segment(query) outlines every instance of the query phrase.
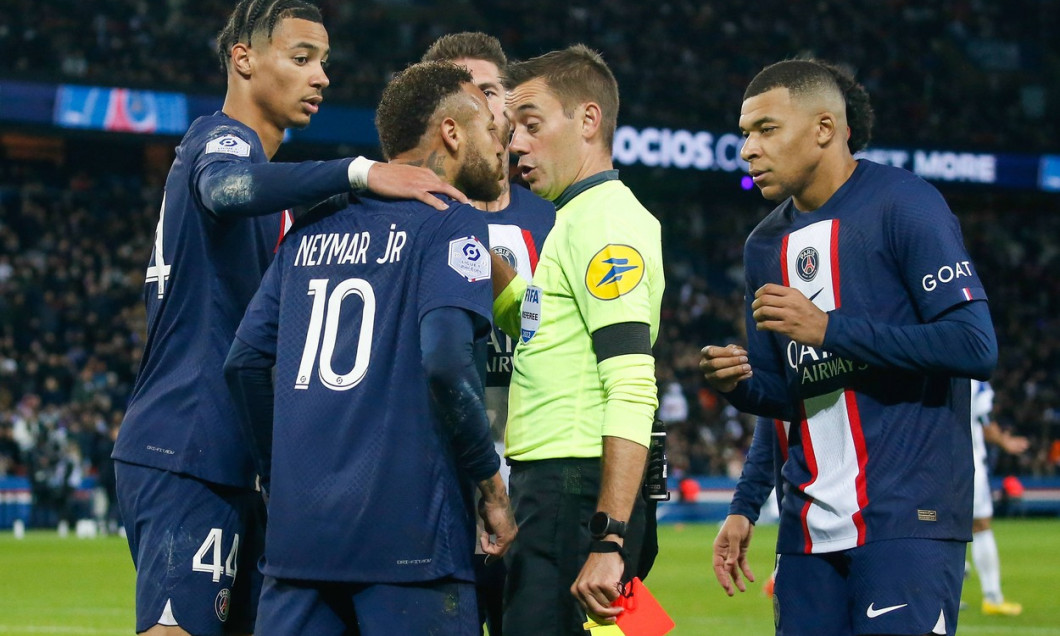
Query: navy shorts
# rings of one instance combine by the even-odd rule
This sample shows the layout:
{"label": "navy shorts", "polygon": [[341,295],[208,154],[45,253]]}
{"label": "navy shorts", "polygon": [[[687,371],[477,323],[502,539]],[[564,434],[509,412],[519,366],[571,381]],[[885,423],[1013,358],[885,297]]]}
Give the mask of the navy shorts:
{"label": "navy shorts", "polygon": [[117,495],[136,571],[136,632],[143,632],[157,624],[178,626],[195,636],[211,636],[229,633],[251,633],[263,578],[257,566],[264,549],[265,507],[261,494],[252,490],[211,484],[182,474],[116,461]]}
{"label": "navy shorts", "polygon": [[440,636],[479,636],[480,632],[474,584],[450,579],[420,583],[398,584],[362,584],[300,581],[266,576],[254,636],[289,636],[295,634],[311,634],[315,636],[392,636],[398,634],[436,634]]}
{"label": "navy shorts", "polygon": [[925,539],[896,539],[874,542],[840,552],[819,554],[785,554],[778,556],[774,594],[775,619],[778,636],[814,636],[822,634],[845,636],[886,634],[891,635],[955,634],[963,579],[966,546],[965,542]]}

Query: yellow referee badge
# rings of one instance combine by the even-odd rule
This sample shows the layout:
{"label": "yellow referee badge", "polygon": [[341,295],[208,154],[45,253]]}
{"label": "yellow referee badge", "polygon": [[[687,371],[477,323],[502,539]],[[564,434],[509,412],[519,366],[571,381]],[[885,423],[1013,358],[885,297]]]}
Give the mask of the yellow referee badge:
{"label": "yellow referee badge", "polygon": [[586,271],[585,282],[587,289],[592,296],[602,300],[613,300],[633,290],[642,280],[644,273],[644,260],[636,249],[627,245],[609,244],[599,251],[591,260]]}

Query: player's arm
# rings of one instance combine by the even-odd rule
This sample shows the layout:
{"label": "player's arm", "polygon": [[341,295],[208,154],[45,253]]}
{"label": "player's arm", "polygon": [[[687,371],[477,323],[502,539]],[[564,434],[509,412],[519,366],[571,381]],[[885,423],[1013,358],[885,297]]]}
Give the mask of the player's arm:
{"label": "player's arm", "polygon": [[466,310],[454,307],[438,307],[427,312],[420,322],[421,355],[432,397],[438,407],[441,418],[446,427],[460,468],[478,484],[483,503],[480,508],[487,530],[496,535],[496,543],[491,545],[486,537],[482,546],[488,555],[500,556],[506,552],[517,531],[507,494],[499,473],[500,461],[491,438],[488,417],[485,410],[483,382],[475,358],[474,346],[476,335],[488,331],[490,325],[484,318]]}
{"label": "player's arm", "polygon": [[995,445],[1008,453],[1017,455],[1026,451],[1029,446],[1029,440],[1023,436],[1016,436],[1004,430],[995,421],[991,421],[983,425],[983,431],[984,441]]}
{"label": "player's arm", "polygon": [[528,284],[504,259],[491,251],[491,279],[493,290],[494,300],[492,309],[494,322],[505,333],[514,339],[519,338],[521,304]]}
{"label": "player's arm", "polygon": [[[753,283],[749,278],[746,286],[745,303],[745,324],[748,341],[746,350],[734,344],[725,347],[707,346],[701,352],[700,367],[709,383],[740,411],[768,418],[792,421],[799,417],[793,402],[789,397],[783,361],[778,358],[770,334],[756,328]],[[745,263],[755,262],[747,247],[745,251]]]}
{"label": "player's arm", "polygon": [[274,393],[272,370],[275,364],[275,357],[251,346],[237,336],[234,340],[224,365],[224,373],[227,385],[242,415],[245,436],[249,442],[262,488],[267,492],[270,481],[273,419]]}
{"label": "player's arm", "polygon": [[240,413],[240,425],[251,451],[262,487],[267,491],[270,480],[273,421],[274,390],[272,372],[276,359],[276,344],[278,336],[279,304],[283,266],[287,258],[287,252],[282,248],[266,272],[240,323],[224,366],[225,379]]}
{"label": "player's arm", "polygon": [[823,343],[826,350],[877,366],[927,373],[940,373],[983,380],[987,380],[997,364],[998,346],[986,301],[973,301],[955,307],[929,323],[916,325],[896,326],[877,323],[864,318],[834,314],[830,316]]}
{"label": "player's arm", "polygon": [[427,168],[407,165],[372,162],[359,157],[355,160],[345,159],[291,163],[253,163],[235,160],[212,160],[196,173],[194,187],[203,206],[218,218],[264,215],[287,209],[314,205],[335,195],[367,190],[380,196],[420,200],[440,210],[448,210],[449,204],[432,195],[434,191],[464,202],[466,197]]}
{"label": "player's arm", "polygon": [[779,442],[773,421],[765,418],[757,418],[751,445],[749,450],[729,508],[729,515],[736,514],[747,517],[752,524],[757,522],[761,509],[775,485],[774,456],[774,449]]}
{"label": "player's arm", "polygon": [[[827,350],[875,365],[925,373],[942,373],[954,376],[987,379],[997,362],[998,348],[984,289],[965,248],[958,221],[936,189],[920,179],[912,178],[890,192],[891,201],[882,219],[884,235],[906,288],[922,322],[916,325],[897,325],[875,324],[865,318],[845,315],[841,308],[830,313],[823,343]],[[948,277],[939,272],[953,272]]]}

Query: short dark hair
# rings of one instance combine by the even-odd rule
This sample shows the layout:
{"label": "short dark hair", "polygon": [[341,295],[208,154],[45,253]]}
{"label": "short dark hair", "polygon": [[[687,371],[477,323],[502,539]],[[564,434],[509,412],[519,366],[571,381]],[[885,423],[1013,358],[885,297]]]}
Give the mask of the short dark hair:
{"label": "short dark hair", "polygon": [[566,117],[573,117],[575,107],[580,103],[595,102],[600,106],[602,113],[601,125],[606,145],[610,150],[613,143],[619,107],[619,94],[617,82],[609,68],[598,53],[582,44],[576,44],[566,49],[550,52],[525,61],[512,63],[505,72],[502,82],[509,89],[537,78],[542,78],[561,103]]}
{"label": "short dark hair", "polygon": [[508,62],[505,54],[498,39],[482,32],[462,32],[445,35],[436,40],[424,54],[420,61],[453,61],[466,58],[471,59],[483,60],[493,63],[502,74],[506,70]]}
{"label": "short dark hair", "polygon": [[870,141],[874,119],[874,114],[867,91],[855,79],[852,73],[836,65],[815,59],[792,59],[775,63],[766,67],[755,76],[743,94],[745,100],[776,88],[786,88],[794,95],[806,95],[822,89],[835,91],[844,97],[847,121],[850,131],[848,146],[852,154],[864,149]]}
{"label": "short dark hair", "polygon": [[413,64],[393,77],[384,89],[381,100],[376,112],[375,121],[384,158],[388,160],[418,146],[439,108],[447,98],[462,91],[463,84],[472,82],[472,76],[466,69],[447,62],[436,61]]}
{"label": "short dark hair", "polygon": [[216,52],[218,56],[223,70],[227,71],[232,48],[236,43],[243,43],[250,47],[254,34],[263,34],[270,39],[278,22],[283,19],[290,18],[302,19],[322,24],[323,18],[318,7],[304,0],[240,0],[230,16],[227,23],[217,36]]}

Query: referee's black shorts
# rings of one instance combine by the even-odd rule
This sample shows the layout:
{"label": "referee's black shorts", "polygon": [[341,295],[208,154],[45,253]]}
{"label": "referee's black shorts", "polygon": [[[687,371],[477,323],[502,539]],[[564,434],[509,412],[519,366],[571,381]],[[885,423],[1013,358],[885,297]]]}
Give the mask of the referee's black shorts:
{"label": "referee's black shorts", "polygon": [[[587,615],[569,591],[587,558],[591,539],[588,529],[589,519],[596,511],[601,479],[601,460],[597,458],[567,458],[525,462],[511,461],[510,494],[520,534],[507,555],[508,575],[505,591],[504,636],[584,635],[582,627]],[[643,500],[638,495],[632,517],[628,524],[624,544],[627,577],[636,573],[644,537],[645,519]]]}

